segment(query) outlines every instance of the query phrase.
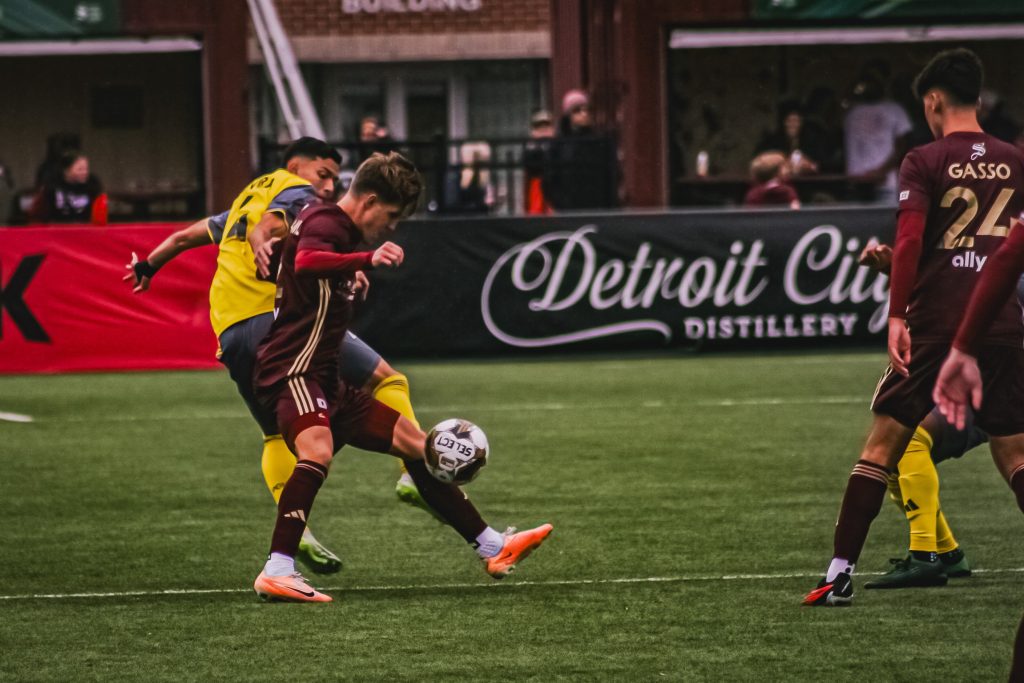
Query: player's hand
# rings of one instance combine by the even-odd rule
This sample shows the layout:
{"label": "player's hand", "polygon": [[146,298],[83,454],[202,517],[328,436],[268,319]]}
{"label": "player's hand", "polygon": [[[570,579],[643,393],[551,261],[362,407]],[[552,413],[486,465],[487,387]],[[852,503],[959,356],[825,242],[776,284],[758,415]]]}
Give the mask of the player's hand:
{"label": "player's hand", "polygon": [[137,294],[148,290],[151,278],[147,276],[139,274],[136,267],[140,262],[135,252],[132,252],[132,257],[130,262],[125,267],[130,271],[123,278],[123,280],[133,285],[133,293]]}
{"label": "player's hand", "polygon": [[404,259],[404,250],[399,246],[389,241],[382,244],[372,255],[371,262],[374,267],[384,266],[395,267],[400,266]]}
{"label": "player's hand", "polygon": [[361,301],[365,301],[367,297],[370,285],[370,281],[364,271],[356,271],[354,277],[353,291]]}
{"label": "player's hand", "polygon": [[905,377],[909,377],[909,366],[911,359],[911,337],[905,321],[899,318],[890,317],[888,320],[889,324],[888,335],[888,352],[891,365],[896,372]]}
{"label": "player's hand", "polygon": [[264,242],[254,251],[254,255],[258,273],[261,277],[265,279],[269,277],[273,255],[275,245],[280,241],[280,238],[272,237]]}
{"label": "player's hand", "polygon": [[878,243],[872,239],[865,247],[858,258],[858,263],[875,271],[888,274],[890,272],[893,254],[893,250],[890,246]]}
{"label": "player's hand", "polygon": [[953,348],[942,365],[933,392],[933,399],[943,416],[959,430],[964,429],[969,405],[976,410],[980,409],[982,400],[982,383],[977,360],[972,356]]}

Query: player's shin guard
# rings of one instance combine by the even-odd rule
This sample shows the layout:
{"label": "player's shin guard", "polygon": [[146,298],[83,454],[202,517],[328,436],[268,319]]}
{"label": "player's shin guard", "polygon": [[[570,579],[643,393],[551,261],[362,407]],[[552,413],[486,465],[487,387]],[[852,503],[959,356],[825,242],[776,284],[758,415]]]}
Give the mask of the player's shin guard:
{"label": "player's shin guard", "polygon": [[937,519],[939,512],[939,477],[931,457],[932,440],[926,431],[918,427],[898,465],[900,490],[903,498],[903,508],[906,514],[910,528],[910,543],[909,547],[910,551],[937,552]]}
{"label": "player's shin guard", "polygon": [[885,495],[888,472],[884,467],[865,460],[859,460],[851,473],[844,496],[834,536],[834,556],[845,560],[852,564],[857,562],[872,521],[877,516]]}
{"label": "player's shin guard", "polygon": [[458,486],[441,482],[429,474],[424,463],[420,460],[404,460],[405,465],[425,502],[434,510],[471,545],[487,526],[477,510]]}
{"label": "player's shin guard", "polygon": [[373,397],[396,411],[419,428],[420,426],[415,416],[411,403],[410,391],[407,377],[403,374],[397,373],[382,380],[373,391]]}
{"label": "player's shin guard", "polygon": [[261,462],[262,472],[266,483],[275,501],[279,502],[285,485],[291,476],[296,464],[296,459],[286,445],[281,435],[264,436],[264,445]]}
{"label": "player's shin guard", "polygon": [[295,557],[315,497],[327,475],[327,469],[318,463],[308,460],[301,460],[295,466],[294,472],[283,489],[278,506],[278,513],[270,550],[271,553],[280,553],[289,557]]}

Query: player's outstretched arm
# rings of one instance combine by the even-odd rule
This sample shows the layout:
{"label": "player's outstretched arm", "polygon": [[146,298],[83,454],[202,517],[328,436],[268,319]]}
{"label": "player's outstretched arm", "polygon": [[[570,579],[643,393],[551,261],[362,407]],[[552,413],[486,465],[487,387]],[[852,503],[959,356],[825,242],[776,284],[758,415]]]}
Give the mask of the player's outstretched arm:
{"label": "player's outstretched arm", "polygon": [[933,399],[944,417],[959,430],[964,429],[969,406],[976,410],[980,409],[983,395],[980,371],[975,357],[953,347],[941,368],[933,393]]}
{"label": "player's outstretched arm", "polygon": [[263,278],[269,278],[273,257],[274,245],[288,233],[288,225],[281,215],[276,212],[269,212],[264,214],[255,227],[248,233],[247,238],[253,251],[258,273]]}
{"label": "player's outstretched arm", "polygon": [[181,230],[177,231],[169,236],[149,253],[145,259],[139,260],[136,254],[132,252],[132,259],[127,266],[129,273],[124,276],[123,280],[133,285],[133,293],[140,293],[148,290],[152,278],[161,267],[181,253],[192,248],[213,244],[209,224],[209,217],[196,222]]}

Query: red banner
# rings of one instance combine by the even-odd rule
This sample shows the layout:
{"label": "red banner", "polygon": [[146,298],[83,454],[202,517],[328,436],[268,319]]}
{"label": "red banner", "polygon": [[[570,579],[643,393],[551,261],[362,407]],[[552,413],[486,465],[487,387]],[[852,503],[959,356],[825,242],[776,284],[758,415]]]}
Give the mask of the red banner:
{"label": "red banner", "polygon": [[149,291],[134,295],[128,283],[122,281],[133,250],[142,257],[182,225],[153,224],[111,227],[0,228],[0,373],[58,372],[73,371],[203,368],[216,366],[216,340],[209,322],[208,288],[216,265],[216,250],[213,246],[186,251],[159,272]]}

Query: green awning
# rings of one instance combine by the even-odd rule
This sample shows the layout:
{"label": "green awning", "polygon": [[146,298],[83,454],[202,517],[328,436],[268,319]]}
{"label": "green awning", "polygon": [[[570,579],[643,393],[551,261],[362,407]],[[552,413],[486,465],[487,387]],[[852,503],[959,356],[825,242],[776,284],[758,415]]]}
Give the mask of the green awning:
{"label": "green awning", "polygon": [[117,35],[120,30],[120,0],[0,0],[0,40],[9,40],[87,36],[94,35]]}
{"label": "green awning", "polygon": [[936,0],[754,0],[752,11],[753,18],[763,20],[792,19],[803,20],[864,19],[925,19],[976,18],[980,20],[1003,17],[1024,17],[1024,2],[1019,0]]}

